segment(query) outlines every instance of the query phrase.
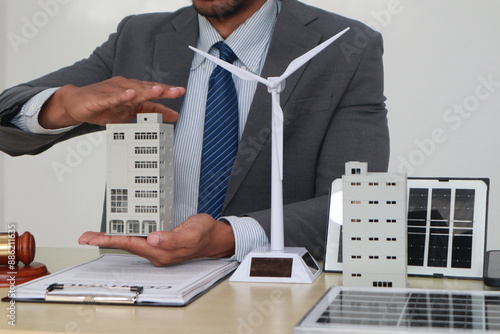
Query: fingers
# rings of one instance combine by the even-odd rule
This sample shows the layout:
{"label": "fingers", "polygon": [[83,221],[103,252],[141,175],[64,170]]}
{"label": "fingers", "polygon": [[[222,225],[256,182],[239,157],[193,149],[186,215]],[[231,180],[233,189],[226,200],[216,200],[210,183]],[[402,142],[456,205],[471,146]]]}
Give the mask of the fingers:
{"label": "fingers", "polygon": [[143,256],[145,254],[149,252],[150,246],[148,246],[144,237],[120,236],[111,236],[104,233],[92,232],[85,232],[78,240],[79,244],[86,245],[109,248],[119,249],[131,252],[131,253]]}
{"label": "fingers", "polygon": [[107,235],[103,232],[86,232],[78,239],[78,243],[81,245],[97,246],[102,247],[119,248],[129,242],[129,240],[125,240],[126,237],[116,237]]}
{"label": "fingers", "polygon": [[108,236],[103,233],[91,232],[84,233],[79,239],[79,244],[121,249],[146,258],[152,263],[157,266],[163,266],[169,264],[177,263],[194,258],[207,257],[224,257],[231,256],[234,252],[235,243],[233,231],[229,224],[214,220],[210,215],[204,214],[200,214],[190,217],[183,223],[171,231],[158,231],[149,234],[147,238],[142,237],[120,236]]}
{"label": "fingers", "polygon": [[157,84],[152,86],[148,84],[144,84],[144,86],[136,88],[131,88],[126,90],[122,94],[123,102],[141,103],[152,100],[163,99],[174,99],[180,97],[185,93],[185,89],[181,87],[170,86],[161,84]]}
{"label": "fingers", "polygon": [[[117,91],[122,93],[123,102],[129,101],[135,103],[141,103],[147,101],[158,99],[174,99],[182,96],[185,92],[185,88],[154,82],[141,81],[133,79],[126,79],[122,77],[115,77],[103,82],[103,84],[108,85],[112,92]],[[113,89],[114,86],[117,90]]]}
{"label": "fingers", "polygon": [[89,231],[82,234],[78,240],[78,243],[82,245],[90,245],[90,240],[91,240],[96,237],[102,235],[104,235],[104,233],[101,233]]}
{"label": "fingers", "polygon": [[60,128],[71,125],[76,125],[82,123],[89,123],[103,125],[110,123],[125,123],[130,121],[140,112],[162,113],[164,122],[175,122],[178,117],[176,112],[160,104],[150,101],[165,99],[175,99],[186,93],[184,88],[153,82],[147,82],[119,77],[114,77],[105,81],[81,87],[67,85],[56,91],[44,106],[40,115],[41,125],[47,128]]}
{"label": "fingers", "polygon": [[[180,87],[175,87],[164,85],[155,85],[153,86],[146,85],[135,88],[127,88],[127,86],[108,93],[94,95],[94,99],[90,101],[94,104],[88,108],[95,111],[105,110],[118,107],[122,105],[133,108],[139,106],[152,100],[167,99],[174,99],[180,97],[185,93],[185,89]],[[150,111],[142,111],[145,112],[152,112]],[[156,105],[160,106],[162,105],[158,104]]]}
{"label": "fingers", "polygon": [[[155,266],[161,266],[181,262],[189,258],[183,253],[191,253],[181,249],[172,250],[170,251],[163,248],[151,245],[146,242],[146,238],[142,237],[122,236],[111,236],[96,232],[85,232],[78,240],[79,244],[93,246],[117,249],[124,250],[147,259]],[[172,233],[170,232],[161,232],[164,233]]]}
{"label": "fingers", "polygon": [[103,113],[101,119],[98,123],[102,125],[109,123],[118,122],[126,122],[135,117],[137,113],[161,113],[163,116],[163,121],[172,123],[178,120],[178,113],[162,104],[150,101],[152,100],[173,99],[182,96],[185,92],[184,88],[158,84],[152,85],[146,82],[144,85],[134,89],[130,89],[119,91],[109,96],[105,95],[101,96],[102,100],[96,101],[96,105],[90,109],[101,111],[108,111],[107,113]]}

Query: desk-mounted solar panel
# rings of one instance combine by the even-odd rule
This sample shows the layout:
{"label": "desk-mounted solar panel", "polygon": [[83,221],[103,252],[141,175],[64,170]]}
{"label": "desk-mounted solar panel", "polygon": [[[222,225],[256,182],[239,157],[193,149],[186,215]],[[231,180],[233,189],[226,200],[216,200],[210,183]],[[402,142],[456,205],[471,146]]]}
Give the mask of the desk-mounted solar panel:
{"label": "desk-mounted solar panel", "polygon": [[485,249],[488,188],[487,180],[467,179],[408,179],[408,239],[408,270],[410,274],[421,275],[437,275],[461,277],[482,278]]}
{"label": "desk-mounted solar panel", "polygon": [[328,290],[302,320],[297,325],[294,330],[294,334],[335,333],[465,333],[492,332],[498,333],[500,329],[500,291],[468,291],[409,289],[365,288],[334,287]]}
{"label": "desk-mounted solar panel", "polygon": [[[413,275],[458,277],[482,279],[483,273],[487,220],[487,208],[489,183],[488,179],[442,178],[408,178],[408,206],[407,221],[408,235],[407,239],[408,269],[408,274]],[[342,183],[336,179],[332,186],[327,243],[324,267],[325,271],[342,271],[341,230],[342,214]]]}

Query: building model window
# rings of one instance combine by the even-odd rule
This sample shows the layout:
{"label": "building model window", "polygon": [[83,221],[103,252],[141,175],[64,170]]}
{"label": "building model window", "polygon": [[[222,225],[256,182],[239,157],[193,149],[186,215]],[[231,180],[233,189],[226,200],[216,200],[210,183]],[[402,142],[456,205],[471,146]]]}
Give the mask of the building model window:
{"label": "building model window", "polygon": [[158,182],[158,177],[154,176],[136,176],[135,179],[135,183],[138,184],[157,184]]}
{"label": "building model window", "polygon": [[140,190],[142,191],[137,190],[139,191],[135,191],[135,197],[138,198],[158,198],[158,191],[154,190],[152,191],[148,190],[144,191]]}
{"label": "building model window", "polygon": [[135,147],[135,154],[158,154],[158,148],[156,147]]}
{"label": "building model window", "polygon": [[156,161],[136,161],[135,164],[135,168],[140,169],[157,169],[158,167],[158,162]]}
{"label": "building model window", "polygon": [[111,230],[114,233],[122,234],[124,231],[124,224],[123,220],[111,220],[110,224]]}
{"label": "building model window", "polygon": [[113,139],[116,140],[125,140],[125,133],[121,132],[117,132],[113,134]]}
{"label": "building model window", "polygon": [[129,234],[138,234],[140,231],[140,222],[137,220],[128,220],[127,223],[127,229]]}
{"label": "building model window", "polygon": [[136,132],[135,135],[135,139],[138,140],[157,140],[158,138],[158,133],[156,132]]}
{"label": "building model window", "polygon": [[111,189],[111,212],[116,213],[127,213],[128,203],[128,190],[126,189]]}
{"label": "building model window", "polygon": [[135,208],[135,212],[138,213],[158,213],[158,207],[156,206],[136,206]]}
{"label": "building model window", "polygon": [[148,234],[152,232],[154,232],[158,230],[156,221],[152,220],[144,220],[142,224],[143,224],[143,234]]}
{"label": "building model window", "polygon": [[392,287],[392,282],[388,282],[374,281],[373,283],[373,287]]}

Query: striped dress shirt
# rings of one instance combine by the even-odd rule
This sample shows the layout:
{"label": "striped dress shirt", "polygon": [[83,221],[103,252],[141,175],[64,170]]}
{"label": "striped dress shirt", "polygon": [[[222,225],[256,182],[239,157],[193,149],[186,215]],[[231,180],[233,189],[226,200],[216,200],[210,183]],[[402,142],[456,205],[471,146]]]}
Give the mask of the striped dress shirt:
{"label": "striped dress shirt", "polygon": [[[184,102],[176,128],[174,151],[175,184],[174,189],[174,222],[181,222],[197,212],[197,204],[199,185],[199,176],[203,138],[204,117],[209,78],[216,65],[202,56],[195,54],[192,64]],[[238,58],[233,64],[258,75],[262,70],[279,10],[280,3],[275,0],[268,0],[263,7],[230,35],[225,41],[231,48]],[[268,240],[263,229],[252,217],[221,217],[228,221],[232,226],[236,242],[235,259],[241,261],[247,253],[256,247],[268,246]],[[237,77],[233,76],[238,97],[240,128],[240,139],[243,132],[253,97],[257,86],[257,82],[243,80]],[[219,58],[218,49],[211,46],[223,39],[204,16],[199,15],[200,36],[196,47]]]}

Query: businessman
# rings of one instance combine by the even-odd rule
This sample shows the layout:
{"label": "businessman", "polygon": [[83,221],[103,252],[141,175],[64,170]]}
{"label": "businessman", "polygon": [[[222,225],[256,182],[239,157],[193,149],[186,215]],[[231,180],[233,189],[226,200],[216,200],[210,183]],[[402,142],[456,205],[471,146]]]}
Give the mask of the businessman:
{"label": "businessman", "polygon": [[[209,214],[199,206],[205,111],[208,115],[209,78],[216,65],[189,51],[189,44],[217,56],[223,56],[221,40],[235,56],[233,63],[263,77],[280,76],[291,61],[347,27],[352,27],[349,32],[288,78],[281,98],[284,114],[284,187],[285,246],[303,246],[319,259],[324,251],[331,182],[343,174],[345,161],[368,161],[371,171],[386,171],[389,157],[389,139],[383,90],[382,39],[379,33],[356,21],[306,5],[296,0],[193,0],[193,5],[171,13],[154,13],[127,17],[119,25],[117,31],[87,59],[27,83],[6,90],[0,97],[0,149],[11,155],[37,154],[66,139],[92,131],[102,130],[104,124],[131,121],[138,112],[160,112],[166,122],[176,122],[174,152],[175,183],[174,190],[174,219],[177,226],[174,230],[151,233],[147,238],[106,236],[98,232],[87,232],[78,239],[81,244],[120,248],[142,256],[159,266],[199,257],[233,257],[239,261],[254,247],[268,245],[270,229],[270,210],[271,102],[266,86],[233,77],[239,117],[237,152],[233,162],[220,214]],[[151,80],[150,68],[169,74],[157,82]]]}

